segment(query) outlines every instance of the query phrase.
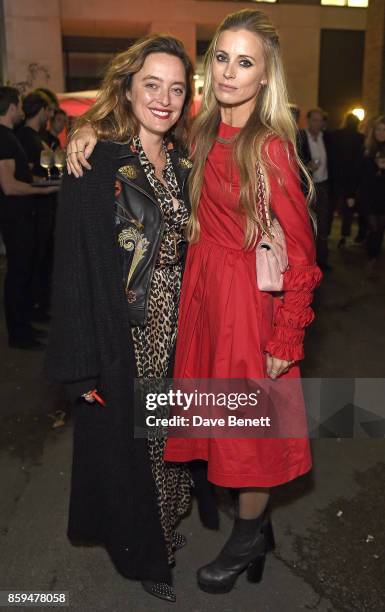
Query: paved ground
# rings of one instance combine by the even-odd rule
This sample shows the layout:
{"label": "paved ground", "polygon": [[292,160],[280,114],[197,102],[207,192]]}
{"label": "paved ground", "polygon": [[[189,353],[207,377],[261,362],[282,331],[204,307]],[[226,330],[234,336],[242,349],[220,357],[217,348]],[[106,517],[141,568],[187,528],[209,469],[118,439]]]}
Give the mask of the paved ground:
{"label": "paved ground", "polygon": [[[303,610],[360,612],[385,610],[385,539],[384,516],[385,484],[385,439],[319,439],[313,441],[314,470],[311,475],[275,489],[273,520],[278,548],[268,559],[262,585],[250,585],[242,575],[233,592],[224,596],[209,596],[199,591],[195,584],[195,569],[213,558],[229,530],[231,520],[225,511],[221,515],[220,532],[209,532],[200,526],[195,507],[181,528],[189,540],[188,546],[179,552],[175,578],[178,600],[176,606],[159,602],[144,593],[138,584],[125,580],[116,573],[103,549],[71,547],[65,536],[71,457],[72,431],[70,418],[65,427],[53,431],[52,426],[56,411],[66,410],[66,403],[58,389],[48,386],[41,375],[42,355],[7,349],[3,329],[0,339],[1,362],[0,495],[0,589],[70,591],[70,610],[82,612],[135,612],[172,610],[195,612],[274,612]],[[334,270],[326,279],[317,296],[318,317],[307,337],[307,358],[303,373],[309,377],[359,377],[384,378],[385,297],[385,265],[378,280],[365,278],[362,250],[352,246],[342,251],[332,250]]]}

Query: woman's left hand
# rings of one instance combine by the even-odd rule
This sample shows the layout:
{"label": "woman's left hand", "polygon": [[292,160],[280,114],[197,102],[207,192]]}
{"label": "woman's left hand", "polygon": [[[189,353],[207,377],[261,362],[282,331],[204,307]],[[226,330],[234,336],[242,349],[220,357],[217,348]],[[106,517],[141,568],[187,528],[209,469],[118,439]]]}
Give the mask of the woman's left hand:
{"label": "woman's left hand", "polygon": [[289,370],[290,366],[294,364],[294,361],[288,361],[284,360],[274,357],[267,353],[266,360],[267,370],[267,374],[270,378],[275,379]]}

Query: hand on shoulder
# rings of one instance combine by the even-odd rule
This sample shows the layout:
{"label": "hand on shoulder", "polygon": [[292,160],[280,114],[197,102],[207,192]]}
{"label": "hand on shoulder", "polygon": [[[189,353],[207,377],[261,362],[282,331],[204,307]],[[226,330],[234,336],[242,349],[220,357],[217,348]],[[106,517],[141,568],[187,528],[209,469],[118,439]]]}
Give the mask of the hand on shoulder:
{"label": "hand on shoulder", "polygon": [[96,133],[91,124],[86,124],[74,132],[67,146],[67,170],[69,175],[73,174],[76,178],[83,177],[83,167],[90,171],[92,167],[87,161],[92,153],[97,143],[97,138]]}

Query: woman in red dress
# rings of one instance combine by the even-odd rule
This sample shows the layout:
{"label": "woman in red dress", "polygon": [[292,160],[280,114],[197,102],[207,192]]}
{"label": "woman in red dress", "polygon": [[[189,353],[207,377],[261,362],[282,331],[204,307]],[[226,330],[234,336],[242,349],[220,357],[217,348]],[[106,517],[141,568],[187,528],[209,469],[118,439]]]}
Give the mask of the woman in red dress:
{"label": "woman in red dress", "polygon": [[[298,361],[302,359],[304,328],[315,318],[310,306],[313,291],[321,279],[321,273],[316,264],[313,234],[307,203],[300,187],[298,158],[295,149],[295,127],[289,108],[277,34],[264,13],[256,10],[244,10],[228,16],[219,27],[208,51],[202,109],[193,127],[193,168],[189,179],[193,213],[189,225],[190,241],[182,287],[174,379],[225,378],[229,379],[296,378],[300,376]],[[273,546],[271,528],[266,511],[271,487],[287,482],[309,471],[312,463],[308,439],[300,438],[219,438],[168,438],[164,459],[175,462],[202,459],[208,461],[208,479],[216,485],[239,489],[239,509],[230,538],[216,559],[198,571],[198,585],[207,592],[222,593],[231,590],[239,574],[247,567],[249,579],[256,581],[261,579],[266,551]],[[258,290],[255,267],[255,246],[265,226],[257,205],[256,162],[261,164],[269,198],[271,215],[277,218],[285,233],[289,266],[284,275],[283,299]]]}

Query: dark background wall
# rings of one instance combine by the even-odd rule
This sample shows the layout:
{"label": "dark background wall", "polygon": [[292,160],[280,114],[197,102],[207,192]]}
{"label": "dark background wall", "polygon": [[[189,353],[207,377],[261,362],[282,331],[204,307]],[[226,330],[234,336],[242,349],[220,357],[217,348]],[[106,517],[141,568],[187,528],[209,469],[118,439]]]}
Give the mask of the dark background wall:
{"label": "dark background wall", "polygon": [[0,0],[0,84],[6,84],[7,80],[6,67],[5,42],[5,22],[4,13],[3,0]]}
{"label": "dark background wall", "polygon": [[64,60],[64,64],[66,87],[66,91],[78,91],[98,88],[104,75],[107,66],[116,53],[126,50],[136,40],[128,38],[115,38],[83,36],[63,36],[62,41]]}
{"label": "dark background wall", "polygon": [[334,128],[339,127],[344,115],[353,107],[362,106],[362,96],[365,32],[361,31],[328,29],[323,29],[321,33],[321,41],[318,102],[321,107],[329,113],[329,127]]}
{"label": "dark background wall", "polygon": [[[344,116],[353,106],[362,106],[362,84],[364,53],[365,32],[356,30],[324,29],[321,33],[321,40],[318,95],[318,104],[329,113],[329,124],[331,128],[339,127]],[[135,40],[123,38],[63,36],[63,43],[64,60],[67,91],[78,91],[84,89],[94,89],[98,87],[106,67],[115,53],[126,49]],[[206,40],[197,41],[197,57],[203,55],[210,41]]]}

